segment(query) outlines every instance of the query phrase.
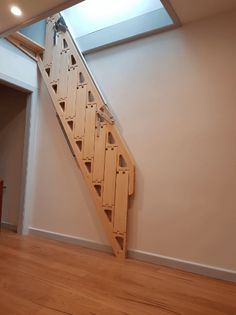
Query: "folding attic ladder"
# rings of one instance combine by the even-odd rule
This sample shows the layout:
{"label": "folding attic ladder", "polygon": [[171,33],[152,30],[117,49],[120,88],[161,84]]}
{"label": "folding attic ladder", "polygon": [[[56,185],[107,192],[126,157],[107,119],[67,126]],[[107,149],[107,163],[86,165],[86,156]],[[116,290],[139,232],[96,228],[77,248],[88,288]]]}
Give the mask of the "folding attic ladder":
{"label": "folding attic ladder", "polygon": [[85,60],[75,44],[68,30],[59,31],[55,28],[60,18],[58,14],[48,18],[46,28],[46,41],[44,54],[39,58],[38,63],[42,76],[46,84],[67,139],[92,196],[100,219],[116,256],[125,258],[127,249],[127,221],[128,199],[134,192],[134,162],[114,123],[113,119],[87,67]]}

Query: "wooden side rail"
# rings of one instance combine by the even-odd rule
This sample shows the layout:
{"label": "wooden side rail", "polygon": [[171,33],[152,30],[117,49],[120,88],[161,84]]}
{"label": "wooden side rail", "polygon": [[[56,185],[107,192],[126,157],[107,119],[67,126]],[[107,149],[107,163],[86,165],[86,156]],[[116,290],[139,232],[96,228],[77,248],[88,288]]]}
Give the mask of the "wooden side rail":
{"label": "wooden side rail", "polygon": [[42,54],[44,51],[44,47],[35,42],[31,39],[19,32],[17,32],[7,36],[6,39],[18,48],[20,49],[32,58],[37,61],[37,56],[38,54]]}
{"label": "wooden side rail", "polygon": [[55,32],[58,28],[57,24],[61,15],[55,15],[47,19],[45,53],[38,59],[38,65],[51,97],[55,108],[81,171],[90,191],[96,207],[98,215],[102,223],[107,236],[117,257],[125,257],[127,249],[127,221],[128,201],[129,197],[134,193],[134,162],[114,123],[113,118],[100,93],[90,73],[82,55],[74,43],[70,34],[62,24],[64,30]]}

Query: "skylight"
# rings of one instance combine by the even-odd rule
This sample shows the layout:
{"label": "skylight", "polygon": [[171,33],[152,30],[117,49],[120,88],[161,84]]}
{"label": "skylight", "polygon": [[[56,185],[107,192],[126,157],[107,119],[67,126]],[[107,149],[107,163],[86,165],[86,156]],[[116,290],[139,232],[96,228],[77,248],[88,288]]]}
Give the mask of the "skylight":
{"label": "skylight", "polygon": [[80,37],[88,34],[102,29],[117,24],[158,9],[163,8],[163,6],[161,2],[157,0],[91,0],[87,0],[66,10],[63,13],[66,19],[67,24],[71,24],[75,37]]}
{"label": "skylight", "polygon": [[164,7],[161,1],[157,0],[86,0],[78,4],[63,11],[62,14],[75,40],[83,51],[89,51],[118,42],[136,37],[140,35],[148,33],[168,27],[173,26],[174,22]]}

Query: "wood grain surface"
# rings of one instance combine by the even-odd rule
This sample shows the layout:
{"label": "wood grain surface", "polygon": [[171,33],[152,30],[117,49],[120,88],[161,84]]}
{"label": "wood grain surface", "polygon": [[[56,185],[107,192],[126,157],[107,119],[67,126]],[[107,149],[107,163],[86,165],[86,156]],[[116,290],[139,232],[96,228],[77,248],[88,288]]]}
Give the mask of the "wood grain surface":
{"label": "wood grain surface", "polygon": [[7,315],[123,315],[236,315],[236,284],[213,279],[165,267],[144,263],[129,259],[125,260],[118,260],[110,254],[103,253],[60,242],[34,236],[22,236],[2,230],[0,234],[0,315]]}

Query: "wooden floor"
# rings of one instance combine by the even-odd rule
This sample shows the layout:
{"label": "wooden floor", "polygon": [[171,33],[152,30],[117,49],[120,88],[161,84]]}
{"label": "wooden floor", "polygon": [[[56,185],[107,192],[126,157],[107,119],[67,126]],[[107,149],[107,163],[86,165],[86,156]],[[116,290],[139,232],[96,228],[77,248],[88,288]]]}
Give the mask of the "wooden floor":
{"label": "wooden floor", "polygon": [[236,285],[164,267],[139,262],[132,260],[120,261],[110,255],[54,241],[32,236],[20,236],[3,230],[0,234],[0,315],[59,315],[63,314],[76,315],[178,315],[236,315]]}

